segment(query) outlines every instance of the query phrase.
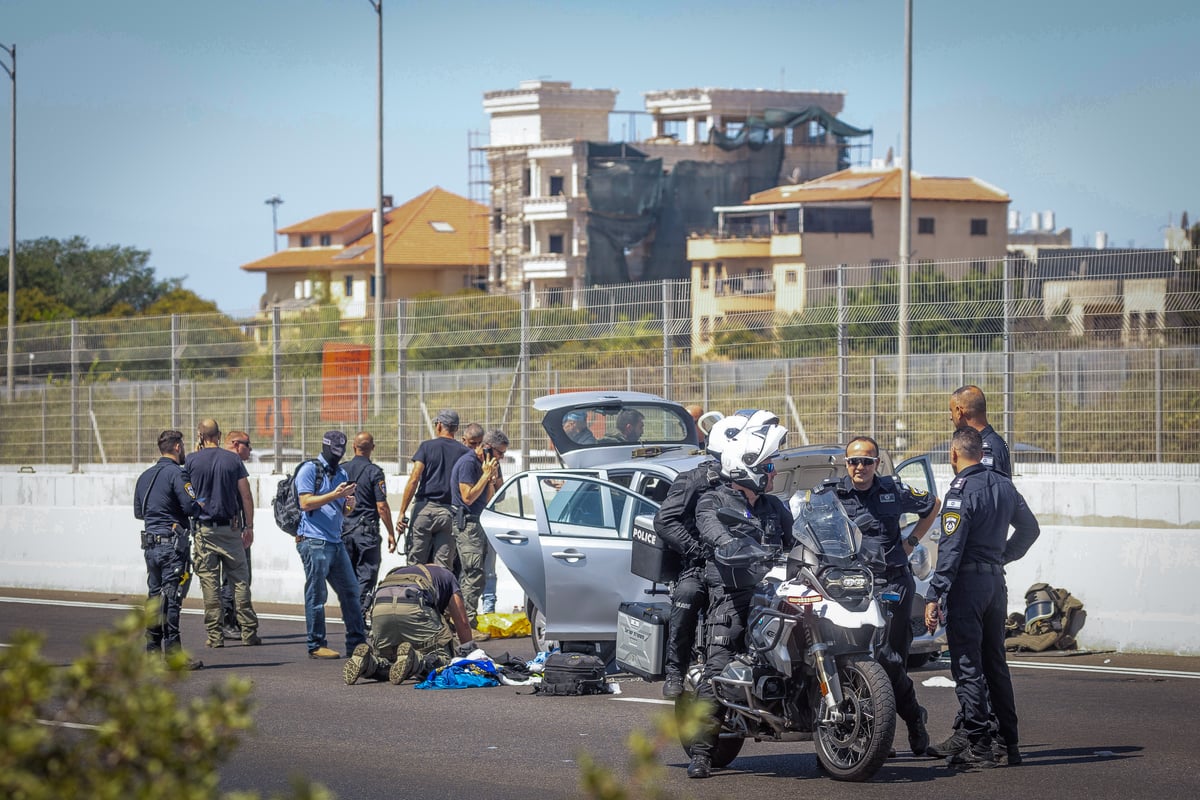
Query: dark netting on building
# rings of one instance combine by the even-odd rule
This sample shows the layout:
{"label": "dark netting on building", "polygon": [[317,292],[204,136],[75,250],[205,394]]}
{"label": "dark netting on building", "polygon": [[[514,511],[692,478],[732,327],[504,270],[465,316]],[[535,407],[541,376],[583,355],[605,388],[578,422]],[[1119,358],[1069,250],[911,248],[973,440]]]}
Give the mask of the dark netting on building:
{"label": "dark netting on building", "polygon": [[[587,191],[590,208],[588,227],[587,283],[593,285],[649,280],[686,278],[689,274],[685,241],[690,230],[716,227],[715,206],[743,204],[753,193],[776,187],[783,158],[783,142],[780,137],[749,149],[742,160],[721,163],[686,160],[678,162],[669,173],[663,174],[661,159],[651,159],[628,146],[589,143]],[[628,254],[634,247],[640,249],[639,274],[632,274]]]}

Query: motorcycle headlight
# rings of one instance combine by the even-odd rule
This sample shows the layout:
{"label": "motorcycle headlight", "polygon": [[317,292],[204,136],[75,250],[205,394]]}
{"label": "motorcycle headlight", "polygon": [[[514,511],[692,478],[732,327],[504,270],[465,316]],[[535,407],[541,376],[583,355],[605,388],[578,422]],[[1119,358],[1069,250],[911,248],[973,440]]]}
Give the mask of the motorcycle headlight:
{"label": "motorcycle headlight", "polygon": [[855,570],[832,568],[821,573],[821,583],[828,597],[835,600],[851,597],[863,597],[869,593],[872,583],[870,575],[866,572],[861,570]]}

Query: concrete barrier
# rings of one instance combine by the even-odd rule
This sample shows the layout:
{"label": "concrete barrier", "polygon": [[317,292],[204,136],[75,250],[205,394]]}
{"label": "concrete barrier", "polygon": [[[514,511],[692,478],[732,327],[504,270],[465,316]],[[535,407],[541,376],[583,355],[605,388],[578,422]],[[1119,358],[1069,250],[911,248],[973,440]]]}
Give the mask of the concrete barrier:
{"label": "concrete barrier", "polygon": [[[1043,524],[1043,534],[1025,559],[1008,567],[1010,610],[1023,610],[1023,593],[1030,584],[1041,581],[1066,588],[1084,602],[1088,616],[1079,641],[1084,648],[1200,655],[1200,596],[1190,588],[1200,571],[1200,481],[1163,479],[1152,481],[1094,479],[1090,474],[1079,477],[1025,475],[1016,482]],[[0,586],[138,595],[145,591],[145,571],[132,512],[133,486],[140,468],[68,474],[61,468],[47,467],[32,473],[0,470]],[[270,502],[281,475],[251,474],[251,484],[256,506],[253,557],[253,594],[255,601],[302,604],[303,572],[293,539],[274,526]],[[524,605],[522,592],[500,563],[497,610],[508,611]],[[389,495],[399,498],[406,477],[389,475]],[[402,564],[400,556],[384,553],[383,571]],[[948,474],[939,476],[939,485],[948,486]]]}

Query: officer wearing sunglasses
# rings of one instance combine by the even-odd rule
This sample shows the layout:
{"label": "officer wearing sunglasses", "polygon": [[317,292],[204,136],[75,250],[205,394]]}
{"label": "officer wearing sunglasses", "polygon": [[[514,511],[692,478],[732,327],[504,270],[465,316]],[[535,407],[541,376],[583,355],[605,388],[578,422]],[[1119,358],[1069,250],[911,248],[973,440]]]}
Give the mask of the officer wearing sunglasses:
{"label": "officer wearing sunglasses", "polygon": [[[875,475],[880,458],[878,444],[870,437],[860,436],[851,440],[845,451],[847,474],[836,487],[837,494],[847,514],[863,534],[863,551],[873,552],[885,565],[882,572],[874,577],[885,582],[882,591],[898,593],[900,597],[887,624],[883,645],[876,656],[890,678],[896,698],[897,713],[906,722],[910,747],[914,755],[922,755],[930,742],[925,726],[926,712],[918,703],[913,685],[907,674],[906,664],[912,640],[910,623],[915,586],[908,555],[936,519],[940,504],[937,498],[922,490],[907,486],[893,477]],[[900,519],[904,513],[916,513],[920,518],[908,539],[901,540]]]}

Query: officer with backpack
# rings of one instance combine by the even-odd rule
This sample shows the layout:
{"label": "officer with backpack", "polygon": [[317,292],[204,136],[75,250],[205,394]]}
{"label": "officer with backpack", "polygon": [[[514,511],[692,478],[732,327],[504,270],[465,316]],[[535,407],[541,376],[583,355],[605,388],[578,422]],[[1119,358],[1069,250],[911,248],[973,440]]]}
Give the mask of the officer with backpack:
{"label": "officer with backpack", "polygon": [[372,612],[371,642],[358,645],[344,667],[343,675],[346,685],[353,685],[360,678],[387,680],[396,686],[411,676],[448,664],[454,655],[453,646],[454,636],[444,620],[447,613],[460,641],[459,654],[467,655],[476,649],[476,644],[469,636],[470,626],[457,579],[451,571],[435,564],[419,564],[394,568],[389,571],[376,590]]}
{"label": "officer with backpack", "polygon": [[926,594],[925,624],[932,633],[944,618],[953,674],[963,719],[963,728],[929,750],[947,756],[950,764],[962,767],[989,768],[996,765],[988,722],[989,700],[1006,747],[1008,765],[1021,764],[1015,700],[1005,654],[1005,628],[1007,605],[1004,565],[1023,557],[1040,533],[1039,523],[1009,478],[982,465],[982,438],[977,430],[965,426],[957,429],[951,442],[950,461],[956,475],[946,496],[941,517],[943,536],[939,543],[938,563]]}
{"label": "officer with backpack", "polygon": [[366,641],[363,616],[358,597],[358,582],[341,534],[344,515],[354,508],[355,487],[339,463],[346,450],[347,438],[342,431],[333,430],[325,433],[322,440],[322,452],[319,458],[302,464],[296,474],[294,485],[301,514],[296,536],[296,544],[305,572],[304,595],[308,654],[311,659],[340,659],[340,653],[328,647],[326,634],[325,605],[328,595],[328,586],[332,586],[337,595],[346,632],[346,651],[351,651]]}

